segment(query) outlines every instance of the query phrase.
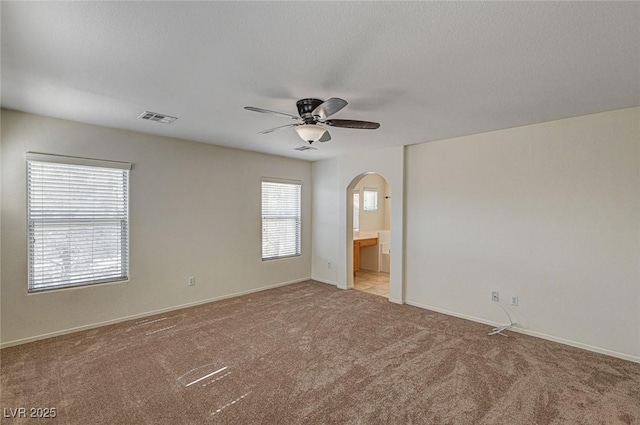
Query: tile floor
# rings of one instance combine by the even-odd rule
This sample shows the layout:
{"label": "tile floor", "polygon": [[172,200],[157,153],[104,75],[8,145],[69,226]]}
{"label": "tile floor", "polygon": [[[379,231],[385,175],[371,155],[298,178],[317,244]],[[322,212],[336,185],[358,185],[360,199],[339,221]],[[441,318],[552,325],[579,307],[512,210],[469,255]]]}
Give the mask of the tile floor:
{"label": "tile floor", "polygon": [[354,278],[354,288],[361,291],[389,298],[389,273],[376,272],[365,270],[359,270]]}

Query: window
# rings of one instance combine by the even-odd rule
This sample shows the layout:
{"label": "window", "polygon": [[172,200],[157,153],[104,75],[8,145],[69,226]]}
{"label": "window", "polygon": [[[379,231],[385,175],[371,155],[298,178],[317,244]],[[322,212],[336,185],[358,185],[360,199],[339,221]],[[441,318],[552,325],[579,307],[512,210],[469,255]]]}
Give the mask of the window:
{"label": "window", "polygon": [[297,182],[269,179],[262,179],[262,259],[265,260],[297,256],[301,255],[301,183]]}
{"label": "window", "polygon": [[358,231],[359,229],[359,223],[360,201],[360,195],[358,190],[354,190],[353,195],[353,230]]}
{"label": "window", "polygon": [[363,211],[378,211],[378,190],[370,188],[364,188],[363,193],[364,197],[363,201]]}
{"label": "window", "polygon": [[28,290],[32,292],[128,279],[129,254],[128,179],[131,165],[126,163],[27,153],[27,165],[28,277]]}

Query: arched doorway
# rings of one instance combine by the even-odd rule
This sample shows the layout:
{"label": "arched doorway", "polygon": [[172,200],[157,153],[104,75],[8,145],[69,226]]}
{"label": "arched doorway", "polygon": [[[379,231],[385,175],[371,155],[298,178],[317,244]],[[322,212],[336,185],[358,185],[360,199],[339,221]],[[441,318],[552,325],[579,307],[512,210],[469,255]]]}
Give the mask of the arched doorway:
{"label": "arched doorway", "polygon": [[389,298],[390,275],[391,211],[391,186],[381,173],[367,172],[356,177],[349,186],[347,192],[348,201],[347,228],[349,244],[346,252],[352,251],[347,257],[348,269],[353,280],[350,286],[357,290]]}

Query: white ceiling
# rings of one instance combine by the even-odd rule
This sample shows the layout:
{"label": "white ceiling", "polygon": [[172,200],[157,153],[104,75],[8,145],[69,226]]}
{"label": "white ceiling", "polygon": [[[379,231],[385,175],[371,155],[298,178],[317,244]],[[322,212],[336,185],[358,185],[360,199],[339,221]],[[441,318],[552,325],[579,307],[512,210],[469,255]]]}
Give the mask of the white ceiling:
{"label": "white ceiling", "polygon": [[[32,113],[304,159],[315,160],[371,149],[423,142],[640,105],[640,2],[510,2],[506,3],[406,2],[1,2],[2,106]],[[260,136],[256,132],[292,122],[285,118],[245,111],[243,106],[254,106],[297,115],[295,101],[306,97],[346,99],[351,104],[332,117],[381,122],[378,131],[331,128],[332,142],[314,144],[318,151],[297,152],[293,148],[305,144],[291,128]],[[180,119],[169,125],[136,119],[145,110],[176,116]]]}

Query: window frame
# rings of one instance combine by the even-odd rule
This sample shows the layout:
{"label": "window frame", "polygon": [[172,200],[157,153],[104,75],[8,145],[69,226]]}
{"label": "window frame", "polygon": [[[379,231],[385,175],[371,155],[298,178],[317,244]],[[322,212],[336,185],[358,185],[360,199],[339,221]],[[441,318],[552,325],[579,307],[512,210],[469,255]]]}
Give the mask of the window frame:
{"label": "window frame", "polygon": [[[363,188],[363,197],[362,201],[363,205],[362,210],[366,212],[375,212],[379,210],[379,192],[378,188],[374,188],[367,187]],[[375,193],[375,203],[374,208],[367,208],[367,204],[366,200],[368,191],[370,193]]]}
{"label": "window frame", "polygon": [[[360,203],[360,190],[358,189],[354,189],[352,194],[353,210],[353,226],[352,224],[353,231],[359,231],[360,223],[360,210],[361,212]],[[357,206],[356,204],[356,194],[358,199]]]}
{"label": "window frame", "polygon": [[[303,182],[299,180],[267,177],[262,177],[260,185],[261,217],[260,223],[261,225],[261,259],[263,262],[268,261],[292,258],[300,257],[302,254],[302,230],[303,224],[302,209],[303,187]],[[264,204],[263,200],[264,196],[264,183],[291,185],[299,188],[297,204],[298,203],[298,214],[288,218],[297,220],[297,232],[296,237],[297,239],[296,252],[292,254],[265,256],[265,223]]]}
{"label": "window frame", "polygon": [[[96,159],[31,152],[27,152],[25,156],[26,192],[25,207],[27,253],[27,294],[33,294],[44,293],[72,288],[89,287],[106,283],[129,282],[130,276],[131,252],[130,247],[130,171],[132,167],[131,163]],[[125,248],[120,260],[119,267],[122,272],[120,277],[111,277],[99,278],[99,275],[90,276],[82,280],[71,282],[60,280],[46,285],[36,286],[34,282],[34,261],[32,261],[32,251],[34,247],[32,240],[32,226],[36,226],[38,222],[42,223],[47,218],[33,219],[31,206],[32,193],[30,185],[32,180],[30,166],[31,162],[40,163],[50,163],[79,167],[92,167],[115,170],[121,170],[125,172],[122,183],[126,184],[123,190],[125,201],[124,227],[123,228],[124,238],[120,237],[120,245],[124,242]],[[78,223],[89,219],[68,217],[68,223]]]}

